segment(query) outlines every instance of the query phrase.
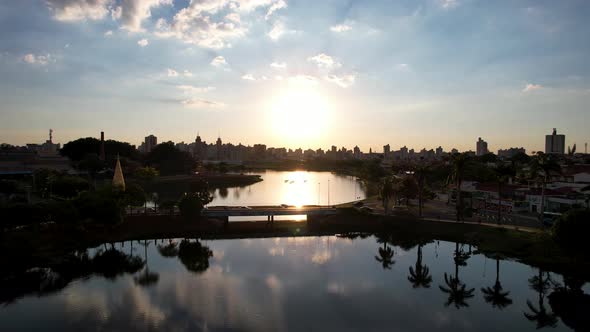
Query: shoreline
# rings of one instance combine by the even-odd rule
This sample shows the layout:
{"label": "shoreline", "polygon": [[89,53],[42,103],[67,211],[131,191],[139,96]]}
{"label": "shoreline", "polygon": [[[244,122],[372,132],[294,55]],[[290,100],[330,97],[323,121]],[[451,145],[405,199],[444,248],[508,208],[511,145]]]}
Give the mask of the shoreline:
{"label": "shoreline", "polygon": [[111,228],[96,226],[78,228],[56,225],[43,231],[37,230],[13,231],[2,234],[3,241],[0,245],[0,263],[17,268],[28,268],[45,264],[71,251],[95,247],[102,244],[134,240],[172,238],[227,239],[308,236],[329,236],[359,233],[372,234],[387,234],[391,239],[391,244],[406,247],[436,240],[451,242],[458,242],[475,246],[478,252],[490,257],[498,256],[533,266],[542,267],[547,270],[559,273],[573,273],[582,277],[586,280],[590,280],[590,262],[587,258],[575,257],[561,249],[546,232],[518,230],[471,223],[452,223],[447,221],[419,220],[410,215],[382,216],[342,213],[337,215],[311,219],[302,222],[290,221],[276,221],[270,224],[266,221],[231,222],[227,224],[220,220],[210,218],[188,222],[177,216],[158,215],[154,216],[130,216],[122,223]]}

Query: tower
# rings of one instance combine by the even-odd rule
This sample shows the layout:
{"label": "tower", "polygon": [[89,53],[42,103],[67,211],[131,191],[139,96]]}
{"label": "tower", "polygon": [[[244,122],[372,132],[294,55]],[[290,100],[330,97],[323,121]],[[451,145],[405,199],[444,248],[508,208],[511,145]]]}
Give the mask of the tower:
{"label": "tower", "polygon": [[101,131],[101,135],[100,156],[100,160],[104,162],[105,160],[105,146],[104,137],[104,133],[105,132]]}
{"label": "tower", "polygon": [[112,184],[113,188],[117,187],[125,191],[125,182],[120,162],[119,155],[117,155],[117,159],[113,177]]}

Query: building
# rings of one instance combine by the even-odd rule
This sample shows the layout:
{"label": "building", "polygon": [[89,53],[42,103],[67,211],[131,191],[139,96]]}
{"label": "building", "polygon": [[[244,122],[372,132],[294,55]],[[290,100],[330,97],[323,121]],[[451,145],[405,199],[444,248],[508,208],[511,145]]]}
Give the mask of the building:
{"label": "building", "polygon": [[526,154],[526,149],[522,147],[518,148],[516,148],[502,149],[498,150],[498,154],[497,152],[498,157],[502,158],[509,159],[519,154]]}
{"label": "building", "polygon": [[157,137],[153,135],[150,135],[146,137],[145,136],[143,152],[146,153],[147,153],[151,152],[153,148],[157,145]]}
{"label": "building", "polygon": [[488,147],[488,143],[485,141],[480,137],[479,137],[477,142],[476,143],[476,155],[478,156],[482,156],[489,153]]}
{"label": "building", "polygon": [[49,131],[49,139],[44,142],[46,143],[38,144],[26,144],[28,150],[33,151],[38,155],[42,157],[47,156],[51,157],[59,155],[59,151],[61,147],[60,144],[54,144],[52,140],[53,136],[53,131],[51,128]]}
{"label": "building", "polygon": [[546,135],[545,144],[545,153],[550,154],[565,154],[565,135],[561,134],[557,134],[556,128],[553,128],[553,131],[551,135]]}
{"label": "building", "polygon": [[385,145],[383,147],[383,152],[385,156],[389,155],[391,151],[390,146],[389,144]]}

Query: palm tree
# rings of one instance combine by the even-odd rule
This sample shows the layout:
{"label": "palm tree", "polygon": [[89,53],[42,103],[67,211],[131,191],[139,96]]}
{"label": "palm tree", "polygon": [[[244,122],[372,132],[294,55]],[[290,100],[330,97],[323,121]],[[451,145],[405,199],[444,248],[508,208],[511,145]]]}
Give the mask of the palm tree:
{"label": "palm tree", "polygon": [[496,257],[496,279],[494,285],[491,287],[481,288],[484,298],[486,302],[492,304],[492,307],[502,309],[512,304],[514,302],[508,297],[510,293],[509,291],[504,291],[499,278],[499,257]]}
{"label": "palm tree", "polygon": [[178,247],[178,256],[181,262],[189,271],[197,273],[203,273],[208,269],[209,265],[209,258],[213,256],[212,252],[207,246],[203,246],[198,240],[194,242],[186,239],[182,240]]}
{"label": "palm tree", "polygon": [[157,273],[150,273],[148,265],[148,260],[147,249],[148,245],[149,247],[150,241],[144,240],[143,247],[144,245],[144,252],[145,266],[144,273],[139,276],[134,278],[135,282],[140,285],[143,286],[149,286],[155,283],[159,280],[159,274]]}
{"label": "palm tree", "polygon": [[420,164],[416,169],[414,173],[416,177],[418,186],[418,207],[419,217],[422,217],[423,197],[425,184],[426,180],[426,176],[430,169],[430,165]]}
{"label": "palm tree", "polygon": [[444,306],[448,306],[452,304],[458,309],[469,306],[466,300],[473,297],[473,293],[476,288],[467,289],[466,285],[459,279],[459,266],[462,265],[462,266],[466,265],[466,261],[469,257],[469,254],[462,251],[462,245],[460,250],[457,242],[454,256],[455,270],[455,276],[445,273],[444,276],[446,287],[439,285],[439,289],[448,295],[448,299]]}
{"label": "palm tree", "polygon": [[378,249],[378,257],[376,254],[375,259],[382,264],[383,269],[390,269],[396,263],[393,259],[394,255],[394,250],[388,246],[388,236],[384,235],[379,235],[381,236],[377,236],[377,243],[383,243],[383,247]]}
{"label": "palm tree", "polygon": [[178,256],[178,244],[171,239],[169,239],[169,243],[165,245],[161,244],[157,245],[158,250],[160,254],[164,257],[174,257]]}
{"label": "palm tree", "polygon": [[546,185],[549,180],[552,174],[558,174],[561,172],[561,168],[559,164],[552,158],[548,155],[541,152],[538,152],[536,156],[534,156],[531,162],[531,173],[532,177],[540,181],[542,185],[541,196],[540,219],[542,223],[545,206],[545,195]]}
{"label": "palm tree", "polygon": [[394,196],[395,192],[394,187],[394,183],[393,178],[389,177],[382,179],[379,189],[379,193],[385,213],[388,213],[389,209],[389,203],[390,199]]}
{"label": "palm tree", "polygon": [[468,160],[468,155],[464,154],[457,153],[452,156],[451,161],[452,168],[448,183],[453,182],[455,186],[457,194],[456,215],[457,221],[463,220],[463,202],[461,192],[461,187],[466,167]]}
{"label": "palm tree", "polygon": [[510,165],[506,165],[499,162],[494,170],[496,179],[498,186],[498,211],[497,222],[499,225],[501,221],[502,209],[502,188],[504,183],[507,182],[510,177],[515,175],[515,169]]}
{"label": "palm tree", "polygon": [[531,301],[527,299],[527,305],[530,311],[529,313],[525,312],[524,315],[529,321],[536,322],[536,328],[539,329],[545,327],[555,327],[557,324],[557,318],[555,314],[545,308],[544,300],[546,292],[551,288],[552,282],[551,278],[548,272],[545,273],[540,267],[539,270],[538,275],[529,279],[530,288],[538,292],[538,307],[535,307]]}
{"label": "palm tree", "polygon": [[416,262],[415,267],[409,267],[409,271],[410,275],[409,274],[408,279],[412,284],[413,288],[429,288],[432,281],[432,277],[429,272],[429,267],[422,263],[422,244],[419,244],[417,251],[417,258]]}

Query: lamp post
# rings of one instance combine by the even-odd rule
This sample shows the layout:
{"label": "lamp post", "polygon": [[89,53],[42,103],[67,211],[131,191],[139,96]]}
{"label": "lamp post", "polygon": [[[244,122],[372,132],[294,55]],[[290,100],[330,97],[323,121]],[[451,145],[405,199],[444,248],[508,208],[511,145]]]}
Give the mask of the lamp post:
{"label": "lamp post", "polygon": [[318,182],[318,205],[322,205],[320,203],[320,196],[321,198],[320,193],[320,182]]}
{"label": "lamp post", "polygon": [[328,207],[330,204],[330,182],[328,179]]}

